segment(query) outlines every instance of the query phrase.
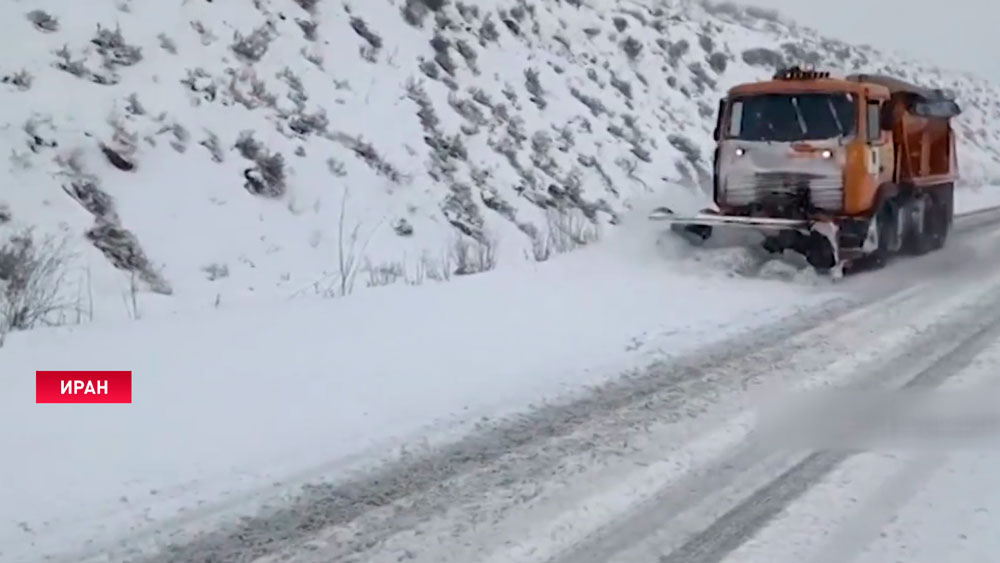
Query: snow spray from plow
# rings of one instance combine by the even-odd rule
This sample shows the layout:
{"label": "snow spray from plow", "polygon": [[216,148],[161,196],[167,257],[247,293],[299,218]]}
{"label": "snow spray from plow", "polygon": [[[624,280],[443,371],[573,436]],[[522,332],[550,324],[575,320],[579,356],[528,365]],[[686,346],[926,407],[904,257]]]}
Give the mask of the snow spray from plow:
{"label": "snow spray from plow", "polygon": [[[697,250],[693,257],[696,261],[722,267],[736,275],[757,278],[820,282],[824,279],[840,280],[841,274],[861,273],[863,267],[846,268],[841,272],[830,272],[830,276],[818,275],[801,256],[770,252],[767,248],[767,233],[784,228],[795,228],[802,232],[809,228],[807,222],[787,223],[777,220],[755,222],[704,212],[688,216],[678,216],[670,208],[660,207],[649,213],[648,220],[668,224],[671,238]],[[966,234],[1000,223],[1000,206],[993,206],[954,215],[953,234]]]}

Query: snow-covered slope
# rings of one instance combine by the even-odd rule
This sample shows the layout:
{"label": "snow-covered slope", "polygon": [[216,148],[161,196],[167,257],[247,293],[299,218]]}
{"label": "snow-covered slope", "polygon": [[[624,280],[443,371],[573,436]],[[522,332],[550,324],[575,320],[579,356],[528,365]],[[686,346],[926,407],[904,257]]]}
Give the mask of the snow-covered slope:
{"label": "snow-covered slope", "polygon": [[0,27],[10,46],[1,56],[0,148],[9,158],[0,198],[2,228],[63,232],[81,256],[67,282],[85,300],[88,317],[111,318],[159,304],[205,306],[256,296],[291,296],[302,292],[345,293],[356,287],[444,278],[526,260],[542,260],[600,237],[634,201],[650,198],[682,206],[703,199],[713,112],[720,92],[737,82],[767,76],[778,60],[812,62],[837,70],[885,71],[958,91],[962,104],[962,168],[968,185],[996,183],[1000,161],[1000,90],[984,81],[833,41],[760,10],[686,2],[455,0],[258,0],[240,3],[206,0],[174,2],[15,0],[0,5]]}

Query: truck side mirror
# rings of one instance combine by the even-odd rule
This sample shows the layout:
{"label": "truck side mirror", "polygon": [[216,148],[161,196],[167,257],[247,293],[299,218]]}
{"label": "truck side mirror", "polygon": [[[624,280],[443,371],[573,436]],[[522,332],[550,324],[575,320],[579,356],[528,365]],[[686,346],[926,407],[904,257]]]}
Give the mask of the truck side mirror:
{"label": "truck side mirror", "polygon": [[721,137],[722,124],[723,116],[725,110],[726,104],[726,98],[719,99],[716,123],[715,128],[713,134],[713,138],[717,143]]}

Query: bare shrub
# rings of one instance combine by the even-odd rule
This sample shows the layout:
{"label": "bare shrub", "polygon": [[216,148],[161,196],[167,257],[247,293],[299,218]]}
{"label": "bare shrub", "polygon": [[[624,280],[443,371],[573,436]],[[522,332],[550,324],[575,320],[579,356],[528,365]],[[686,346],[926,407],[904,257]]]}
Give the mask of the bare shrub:
{"label": "bare shrub", "polygon": [[142,248],[137,238],[132,232],[118,224],[99,219],[94,227],[87,231],[86,237],[97,249],[101,251],[114,267],[134,275],[140,280],[146,283],[152,291],[169,296],[173,291],[170,285],[160,274],[149,260]]}
{"label": "bare shrub", "polygon": [[207,130],[205,131],[206,137],[198,143],[208,150],[213,161],[217,163],[221,163],[224,162],[225,156],[220,144],[218,136],[212,132]]}
{"label": "bare shrub", "polygon": [[366,22],[357,17],[351,17],[350,24],[353,30],[361,37],[376,51],[382,48],[383,42],[380,36],[370,30]]}
{"label": "bare shrub", "polygon": [[289,128],[298,135],[305,136],[312,134],[321,134],[326,132],[329,122],[325,110],[320,110],[311,114],[301,114],[293,116],[288,123]]}
{"label": "bare shrub", "polygon": [[294,0],[297,5],[310,14],[315,13],[316,7],[318,4],[319,0]]}
{"label": "bare shrub", "polygon": [[304,110],[305,104],[309,98],[305,91],[305,88],[301,80],[300,76],[295,73],[290,67],[286,66],[279,72],[275,76],[281,80],[289,87],[290,91],[286,95],[297,107],[300,112]]}
{"label": "bare shrub", "polygon": [[77,310],[75,304],[64,296],[69,263],[72,257],[67,250],[67,241],[49,236],[38,242],[30,228],[10,237],[0,248],[0,347],[6,334],[12,331],[26,330],[40,326],[50,326],[66,323],[66,314]]}
{"label": "bare shrub", "polygon": [[299,51],[305,59],[312,64],[321,70],[324,70],[324,58],[322,52],[318,50],[311,51],[304,47]]}
{"label": "bare shrub", "polygon": [[442,69],[453,77],[458,66],[450,55],[451,42],[439,34],[435,34],[430,43],[435,52],[434,60]]}
{"label": "bare shrub", "polygon": [[600,99],[585,94],[575,87],[570,87],[570,94],[586,106],[594,117],[598,117],[608,111]]}
{"label": "bare shrub", "polygon": [[669,60],[672,66],[676,66],[680,58],[689,52],[690,48],[690,43],[686,40],[682,39],[676,42],[668,44],[667,52]]}
{"label": "bare shrub", "polygon": [[309,41],[316,41],[317,37],[317,29],[318,25],[315,21],[302,19],[297,19],[296,22],[302,31],[305,39]]}
{"label": "bare shrub", "polygon": [[438,13],[448,1],[446,0],[407,0],[401,9],[404,20],[410,25],[418,28],[423,26],[423,22],[426,16],[432,12]]}
{"label": "bare shrub", "polygon": [[91,43],[97,46],[97,51],[103,57],[105,67],[110,68],[117,66],[132,66],[139,62],[143,59],[141,48],[127,43],[122,35],[120,28],[116,27],[113,31],[98,25],[95,37],[91,39]]}
{"label": "bare shrub", "polygon": [[284,195],[287,188],[285,183],[284,158],[281,153],[261,153],[255,161],[257,165],[244,171],[245,182],[244,186],[247,190],[256,195],[272,198],[277,198]]}
{"label": "bare shrub", "polygon": [[358,137],[353,137],[343,133],[336,133],[331,138],[352,150],[356,156],[366,163],[372,170],[396,184],[402,183],[409,180],[409,176],[405,175],[395,166],[391,163],[385,160],[383,156],[376,150],[374,146]]}
{"label": "bare shrub", "polygon": [[[816,51],[808,49],[801,45],[794,43],[788,42],[780,45],[787,55],[787,59],[800,64],[813,65],[819,66],[822,62],[822,56]],[[898,74],[898,71],[893,70],[890,74]]]}
{"label": "bare shrub", "polygon": [[118,151],[104,143],[100,143],[99,147],[101,151],[107,159],[110,164],[119,170],[129,172],[133,171],[135,168],[135,164]]}
{"label": "bare shrub", "polygon": [[496,240],[486,237],[476,238],[460,235],[455,240],[452,250],[452,258],[455,265],[454,275],[471,275],[486,272],[494,269],[496,265]]}
{"label": "bare shrub", "polygon": [[420,70],[429,78],[433,80],[439,79],[440,77],[439,67],[432,61],[427,60],[423,60],[419,65]]}
{"label": "bare shrub", "polygon": [[[247,67],[231,74],[227,93],[236,102],[251,110],[261,107],[275,107],[277,103],[277,96],[268,90],[266,82],[257,75],[253,68]],[[215,84],[204,86],[210,91],[205,95],[206,99],[210,98],[215,89]],[[292,95],[294,91],[288,95],[295,101]]]}
{"label": "bare shrub", "polygon": [[716,82],[707,73],[699,62],[693,62],[688,65],[688,68],[693,76],[692,81],[700,92],[704,92],[705,88],[716,88]]}
{"label": "bare shrub", "polygon": [[118,115],[112,114],[108,119],[108,123],[113,132],[109,142],[101,142],[99,146],[102,152],[111,165],[120,170],[128,172],[134,170],[137,165],[135,158],[138,147],[138,134],[127,129],[125,120],[121,119]]}
{"label": "bare shrub", "polygon": [[199,20],[195,20],[190,23],[192,28],[199,35],[201,44],[204,46],[208,46],[215,42],[218,39],[216,35]]}
{"label": "bare shrub", "polygon": [[561,254],[575,250],[599,240],[599,232],[596,225],[574,209],[560,210],[551,208],[546,210],[546,229],[544,235],[536,236],[533,241],[533,253],[535,261],[545,261],[555,254]]}
{"label": "bare shrub", "polygon": [[457,2],[456,7],[459,13],[467,23],[472,23],[479,19],[480,15],[480,10],[478,5],[467,5],[462,2]]}
{"label": "bare shrub", "polygon": [[234,32],[234,41],[230,48],[235,54],[246,62],[252,63],[259,62],[266,53],[269,48],[272,37],[266,26],[261,26],[253,31],[250,35],[244,36],[238,32]]}
{"label": "bare shrub", "polygon": [[451,280],[453,269],[452,255],[450,251],[442,252],[442,256],[440,260],[436,260],[426,254],[422,254],[417,270],[417,274],[420,279],[426,278],[438,282],[446,282]]}
{"label": "bare shrub", "polygon": [[625,80],[619,79],[613,72],[610,78],[610,84],[624,96],[631,101],[633,98],[632,84]]}
{"label": "bare shrub", "polygon": [[742,56],[743,61],[747,64],[753,66],[769,67],[775,69],[782,68],[785,64],[785,58],[782,53],[768,48],[754,48],[743,51]]}
{"label": "bare shrub", "polygon": [[137,93],[131,93],[126,100],[126,111],[132,115],[146,115],[147,111],[138,98]]}
{"label": "bare shrub", "polygon": [[480,40],[480,44],[485,47],[488,42],[497,42],[499,39],[499,34],[495,24],[492,19],[492,14],[488,14],[481,25],[478,33]]}
{"label": "bare shrub", "polygon": [[728,57],[724,54],[720,52],[717,52],[710,55],[708,59],[708,64],[716,73],[721,74],[727,69],[728,63]]}
{"label": "bare shrub", "polygon": [[684,158],[696,166],[700,165],[701,157],[701,152],[696,143],[686,136],[678,134],[670,134],[668,138],[669,143],[676,149],[684,155]]}
{"label": "bare shrub", "polygon": [[633,61],[637,60],[640,56],[643,49],[643,44],[634,37],[630,36],[621,43],[621,48],[626,55]]}
{"label": "bare shrub", "polygon": [[55,32],[59,30],[60,26],[58,19],[55,17],[42,10],[34,10],[25,15],[38,31],[49,32]]}
{"label": "bare shrub", "polygon": [[340,161],[333,157],[329,157],[326,162],[328,169],[330,173],[337,177],[345,177],[347,174],[346,168],[343,162]]}
{"label": "bare shrub", "polygon": [[254,138],[252,131],[243,131],[234,146],[245,159],[253,161],[255,166],[245,169],[243,173],[245,181],[244,186],[250,193],[271,198],[278,198],[284,195],[287,190],[284,158],[282,154],[277,152],[271,153],[267,150]]}
{"label": "bare shrub", "polygon": [[406,277],[406,272],[403,264],[399,262],[388,262],[376,266],[366,259],[365,269],[368,275],[368,279],[366,284],[368,288],[388,286],[396,283]]}
{"label": "bare shrub", "polygon": [[705,33],[701,33],[698,38],[700,47],[707,53],[710,53],[714,51],[715,42],[711,36]]}
{"label": "bare shrub", "polygon": [[115,207],[113,199],[99,187],[96,177],[91,177],[84,175],[77,175],[66,185],[62,186],[63,191],[96,219],[101,219],[116,223],[119,219]]}
{"label": "bare shrub", "polygon": [[392,228],[397,235],[403,237],[408,237],[414,235],[414,229],[411,223],[405,218],[399,218],[393,222]]}
{"label": "bare shrub", "polygon": [[526,88],[530,95],[530,100],[537,106],[539,110],[544,110],[547,104],[544,99],[545,92],[540,83],[538,71],[532,67],[524,70]]}
{"label": "bare shrub", "polygon": [[466,41],[461,39],[456,42],[456,48],[465,61],[467,66],[474,74],[478,75],[480,71],[477,63],[478,59],[478,55],[472,46]]}
{"label": "bare shrub", "polygon": [[[187,77],[178,81],[183,85],[193,94],[197,94],[196,105],[202,100],[209,102],[215,101],[218,96],[218,88],[211,74],[201,67],[193,69],[186,69]],[[231,83],[230,88],[236,88]],[[233,80],[234,84],[236,80],[234,76]]]}
{"label": "bare shrub", "polygon": [[257,158],[257,154],[260,153],[263,148],[259,141],[253,138],[253,131],[248,130],[240,133],[240,135],[233,146],[240,154],[244,159],[251,160]]}
{"label": "bare shrub", "polygon": [[3,76],[0,82],[11,85],[21,91],[26,91],[30,89],[33,82],[33,76],[26,70],[23,69],[12,74]]}
{"label": "bare shrub", "polygon": [[345,186],[342,196],[338,219],[338,249],[337,264],[338,282],[335,288],[326,290],[328,295],[344,297],[352,293],[361,260],[365,258],[368,246],[379,226],[378,224],[372,229],[366,238],[362,239],[361,234],[362,223],[357,221],[348,233],[347,209],[350,190]]}
{"label": "bare shrub", "polygon": [[208,280],[213,281],[226,278],[229,276],[229,270],[228,265],[219,263],[212,263],[202,268],[202,271],[205,273]]}
{"label": "bare shrub", "polygon": [[177,54],[178,52],[176,44],[171,38],[164,33],[160,33],[157,37],[160,47],[166,51],[171,54]]}
{"label": "bare shrub", "polygon": [[76,77],[84,79],[89,79],[92,73],[86,66],[82,59],[74,60],[68,48],[65,46],[54,53],[59,60],[53,64],[55,67]]}

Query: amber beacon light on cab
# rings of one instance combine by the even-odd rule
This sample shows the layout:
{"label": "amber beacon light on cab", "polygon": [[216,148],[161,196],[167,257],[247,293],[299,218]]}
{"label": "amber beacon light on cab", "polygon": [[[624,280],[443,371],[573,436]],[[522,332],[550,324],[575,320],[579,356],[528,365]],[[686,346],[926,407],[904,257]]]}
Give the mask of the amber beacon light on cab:
{"label": "amber beacon light on cab", "polygon": [[890,76],[858,74],[834,78],[828,73],[794,67],[777,72],[771,80],[741,84],[731,88],[719,104],[715,133],[713,197],[717,209],[707,209],[692,217],[680,217],[666,207],[654,210],[649,219],[670,222],[671,229],[693,242],[705,241],[718,227],[753,229],[763,234],[763,247],[774,254],[789,250],[801,255],[818,271],[838,276],[857,267],[879,267],[894,253],[921,254],[944,247],[953,219],[953,188],[958,176],[955,138],[950,120],[961,112],[952,95],[941,90],[924,88]]}

